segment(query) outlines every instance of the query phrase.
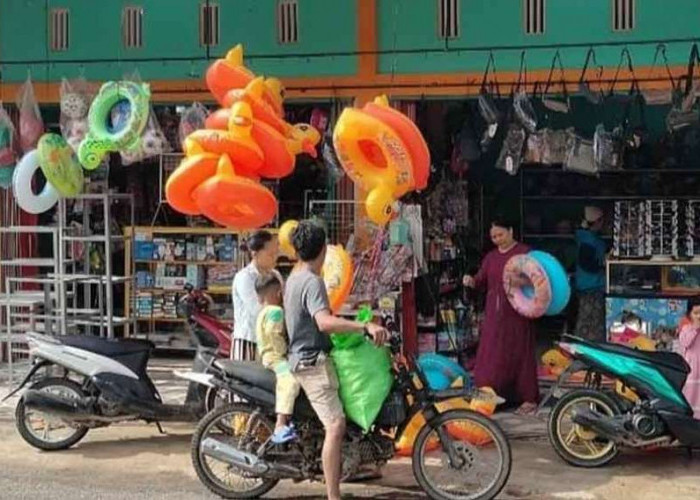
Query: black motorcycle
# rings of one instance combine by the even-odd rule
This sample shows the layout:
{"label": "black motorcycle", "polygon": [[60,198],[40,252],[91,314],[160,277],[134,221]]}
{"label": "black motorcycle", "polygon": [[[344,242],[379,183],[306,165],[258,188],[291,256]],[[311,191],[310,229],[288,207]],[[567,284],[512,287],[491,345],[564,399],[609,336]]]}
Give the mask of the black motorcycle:
{"label": "black motorcycle", "polygon": [[[32,382],[17,404],[15,415],[17,429],[25,441],[36,448],[49,451],[66,449],[79,442],[90,429],[130,420],[140,420],[157,423],[167,421],[197,421],[223,397],[218,389],[207,389],[197,377],[220,376],[220,370],[214,365],[219,345],[217,338],[205,329],[190,329],[196,349],[192,372],[175,374],[190,381],[184,404],[164,404],[146,369],[154,344],[146,340],[113,340],[88,336],[50,336],[32,333],[26,335],[34,365],[16,389],[5,397],[4,401]],[[189,292],[181,302],[181,307],[186,308],[195,297]]]}
{"label": "black motorcycle", "polygon": [[[372,429],[366,433],[349,421],[342,450],[342,478],[354,476],[361,467],[371,465],[382,466],[395,455],[395,442],[399,440],[411,418],[421,412],[427,422],[418,433],[413,446],[412,457],[414,475],[420,486],[433,500],[484,500],[494,498],[506,484],[511,470],[511,451],[506,436],[496,423],[483,415],[469,410],[452,410],[440,413],[435,404],[454,398],[470,398],[476,395],[472,389],[458,388],[436,391],[430,389],[425,376],[420,369],[411,372],[401,354],[401,339],[389,317],[384,317],[385,323],[391,333],[390,347],[394,360],[395,383]],[[214,409],[201,420],[192,439],[191,456],[197,475],[207,488],[219,496],[232,499],[257,498],[272,490],[280,480],[318,480],[322,478],[321,450],[324,438],[324,430],[303,392],[296,403],[293,419],[299,439],[279,446],[270,440],[274,427],[275,405],[275,374],[256,363],[219,360],[215,362],[226,375],[222,378],[211,378],[211,383],[243,398],[246,402],[229,404]]]}

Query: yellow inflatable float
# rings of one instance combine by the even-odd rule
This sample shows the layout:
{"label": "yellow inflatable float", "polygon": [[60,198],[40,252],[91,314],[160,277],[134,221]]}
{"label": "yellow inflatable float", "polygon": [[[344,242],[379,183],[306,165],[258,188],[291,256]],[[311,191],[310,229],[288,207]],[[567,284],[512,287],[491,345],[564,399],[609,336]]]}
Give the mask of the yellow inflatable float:
{"label": "yellow inflatable float", "polygon": [[346,108],[341,114],[333,132],[333,141],[340,163],[350,178],[368,193],[365,205],[369,218],[378,225],[384,226],[392,217],[394,210],[393,206],[396,201],[411,190],[424,189],[427,185],[430,166],[430,157],[427,145],[420,131],[410,119],[398,111],[390,107],[386,96],[380,96],[360,109]]}

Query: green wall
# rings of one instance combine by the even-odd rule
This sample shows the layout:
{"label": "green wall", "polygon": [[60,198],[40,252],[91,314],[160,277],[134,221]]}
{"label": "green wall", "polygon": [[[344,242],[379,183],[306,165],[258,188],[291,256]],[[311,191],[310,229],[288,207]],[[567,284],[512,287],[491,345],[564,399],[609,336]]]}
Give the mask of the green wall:
{"label": "green wall", "polygon": [[[380,56],[379,67],[385,73],[421,73],[472,71],[484,71],[489,51],[458,51],[459,48],[503,47],[530,47],[536,45],[590,44],[616,42],[634,42],[671,39],[700,38],[700,2],[693,0],[637,0],[636,28],[630,32],[613,32],[612,27],[612,0],[546,0],[545,33],[540,35],[526,35],[523,25],[523,0],[462,0],[460,13],[461,29],[460,38],[447,41],[437,38],[438,2],[429,0],[378,0],[379,50],[390,52]],[[528,48],[526,54],[527,68],[532,69],[549,68],[556,49],[548,48],[536,49]],[[514,50],[498,50],[495,55],[496,69],[518,71],[521,49]],[[635,65],[651,65],[656,48],[654,43],[645,46],[629,45]],[[582,67],[588,47],[561,49],[563,61],[566,67]],[[608,66],[617,66],[622,46],[595,48],[598,63]],[[691,43],[667,44],[667,53],[672,64],[686,63]],[[402,51],[428,48],[434,52],[412,54],[392,54],[391,51]]]}
{"label": "green wall", "polygon": [[[209,63],[206,48],[199,46],[199,11],[201,0],[0,0],[0,67],[5,82],[24,80],[29,69],[36,80],[56,80],[81,74],[90,79],[103,80],[119,78],[137,68],[144,79],[199,80]],[[277,42],[276,21],[277,0],[220,0],[220,45],[211,48],[209,55],[212,59],[224,54],[233,45],[243,42],[249,65],[257,72],[279,76],[350,75],[356,73],[357,57],[353,55],[326,57],[290,57],[290,55],[324,52],[353,52],[357,46],[356,5],[354,0],[334,0],[332,9],[327,0],[303,0],[299,2],[299,42],[283,46]],[[47,12],[58,7],[68,8],[70,12],[70,48],[64,52],[52,52],[47,49]],[[144,46],[138,49],[123,48],[121,37],[121,15],[123,6],[142,6],[144,10],[143,28]],[[12,61],[37,61],[33,64],[12,64]],[[277,58],[253,57],[257,54],[267,56],[276,54]]]}
{"label": "green wall", "polygon": [[[29,70],[35,80],[56,81],[81,75],[94,80],[116,79],[137,69],[144,79],[201,80],[202,74],[211,61],[236,43],[244,43],[249,65],[259,73],[290,77],[355,75],[359,57],[337,53],[351,53],[357,50],[357,0],[299,0],[299,42],[291,45],[278,44],[276,29],[276,0],[219,0],[221,21],[221,43],[209,52],[199,45],[199,0],[0,0],[0,69],[4,82],[23,81]],[[611,26],[611,0],[546,0],[546,27],[544,35],[525,35],[523,25],[522,0],[460,0],[461,37],[447,42],[437,37],[437,0],[377,0],[378,49],[383,52],[378,58],[378,71],[385,73],[417,73],[482,72],[489,52],[462,50],[458,48],[509,47],[495,52],[496,69],[515,71],[519,67],[521,47],[527,47],[527,65],[529,69],[549,68],[554,52],[552,45],[582,44],[561,50],[566,67],[582,67],[588,44],[629,42],[635,66],[651,65],[656,48],[654,40],[700,39],[700,2],[696,0],[637,0],[636,27],[631,33],[614,33]],[[47,12],[53,7],[67,7],[71,13],[70,50],[60,53],[47,51]],[[144,9],[144,48],[130,50],[122,48],[120,28],[122,8],[126,5],[141,5]],[[666,43],[671,64],[686,64],[691,43]],[[621,46],[596,48],[598,63],[614,67],[620,59]],[[391,51],[415,51],[409,54],[392,54]],[[532,45],[549,46],[537,49]],[[314,56],[326,53],[337,55]]]}

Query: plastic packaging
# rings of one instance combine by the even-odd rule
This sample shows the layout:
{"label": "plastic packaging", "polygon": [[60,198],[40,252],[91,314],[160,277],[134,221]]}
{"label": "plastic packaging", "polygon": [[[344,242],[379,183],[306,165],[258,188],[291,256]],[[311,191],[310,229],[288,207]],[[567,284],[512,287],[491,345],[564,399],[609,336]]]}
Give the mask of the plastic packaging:
{"label": "plastic packaging", "polygon": [[30,76],[20,88],[17,99],[17,106],[19,110],[19,141],[22,152],[26,153],[35,148],[44,130],[44,124],[40,112],[38,104],[35,97],[33,85]]}

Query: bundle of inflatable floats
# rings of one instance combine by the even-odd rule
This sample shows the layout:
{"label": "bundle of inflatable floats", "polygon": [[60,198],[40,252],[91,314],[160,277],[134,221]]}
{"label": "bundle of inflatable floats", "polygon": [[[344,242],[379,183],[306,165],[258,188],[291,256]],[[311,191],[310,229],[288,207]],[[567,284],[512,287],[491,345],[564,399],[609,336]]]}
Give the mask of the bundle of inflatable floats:
{"label": "bundle of inflatable floats", "polygon": [[[140,150],[143,140],[143,134],[149,119],[150,107],[150,89],[147,84],[128,81],[111,81],[103,85],[88,108],[83,99],[78,99],[72,94],[62,101],[61,112],[76,118],[72,120],[77,127],[70,127],[66,133],[69,137],[69,141],[57,134],[43,134],[33,149],[26,151],[14,170],[12,184],[15,198],[19,206],[26,212],[36,214],[48,211],[62,197],[75,196],[82,191],[84,183],[84,170],[93,170],[100,166],[109,152],[129,153]],[[33,177],[40,168],[47,181],[40,192],[35,193],[32,187]],[[112,120],[116,108],[124,109],[124,120],[117,124]],[[82,119],[83,110],[87,110],[87,116]]]}

